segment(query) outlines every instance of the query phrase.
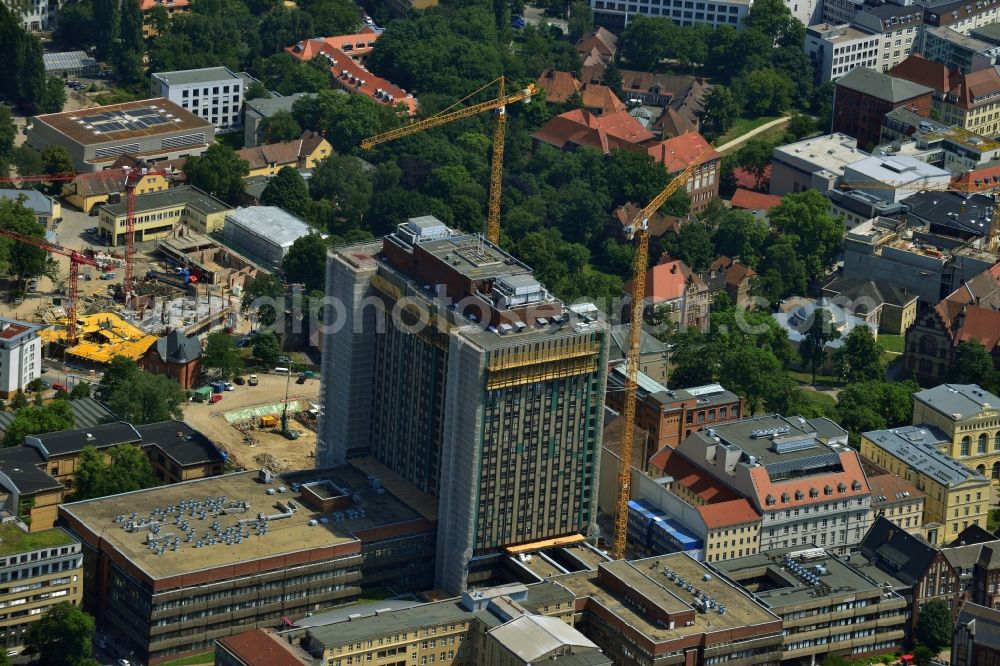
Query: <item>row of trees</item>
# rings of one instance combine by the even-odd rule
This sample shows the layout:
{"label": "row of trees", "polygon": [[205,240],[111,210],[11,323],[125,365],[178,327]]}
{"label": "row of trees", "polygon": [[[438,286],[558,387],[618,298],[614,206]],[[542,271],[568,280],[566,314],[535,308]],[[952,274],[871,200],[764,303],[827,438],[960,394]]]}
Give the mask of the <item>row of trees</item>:
{"label": "row of trees", "polygon": [[8,101],[29,114],[57,112],[61,110],[65,100],[65,90],[61,80],[46,75],[42,54],[43,52],[40,40],[23,29],[18,14],[6,3],[0,3],[0,42],[4,55],[4,65],[0,70],[0,98]]}

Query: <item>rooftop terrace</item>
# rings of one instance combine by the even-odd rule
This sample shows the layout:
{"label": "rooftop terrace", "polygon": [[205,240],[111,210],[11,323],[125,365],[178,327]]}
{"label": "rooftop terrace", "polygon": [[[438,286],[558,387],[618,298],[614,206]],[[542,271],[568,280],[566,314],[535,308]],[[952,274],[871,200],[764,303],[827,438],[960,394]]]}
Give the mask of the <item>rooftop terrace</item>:
{"label": "rooftop terrace", "polygon": [[61,528],[54,528],[30,533],[26,532],[11,522],[0,526],[0,557],[72,544],[76,542],[71,535]]}

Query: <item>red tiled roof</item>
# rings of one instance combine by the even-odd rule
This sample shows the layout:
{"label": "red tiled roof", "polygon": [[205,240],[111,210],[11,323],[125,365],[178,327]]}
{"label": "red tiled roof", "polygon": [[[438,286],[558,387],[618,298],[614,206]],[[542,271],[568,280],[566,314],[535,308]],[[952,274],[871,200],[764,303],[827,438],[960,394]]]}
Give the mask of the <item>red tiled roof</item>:
{"label": "red tiled roof", "polygon": [[887,72],[891,76],[903,79],[927,86],[941,93],[948,92],[951,88],[949,72],[946,65],[928,60],[918,55],[911,55]]}
{"label": "red tiled roof", "polygon": [[0,329],[0,338],[9,340],[23,333],[29,329],[28,327],[9,321],[7,321],[8,326],[4,329]]}
{"label": "red tiled roof", "polygon": [[891,70],[890,75],[930,87],[939,92],[954,96],[956,105],[966,109],[975,108],[981,104],[994,101],[992,95],[1000,91],[1000,76],[994,68],[990,67],[965,74],[949,71],[945,65],[925,59],[916,55],[911,55]]}
{"label": "red tiled roof", "polygon": [[650,466],[663,471],[674,479],[673,483],[682,487],[707,503],[695,507],[709,529],[754,522],[760,519],[760,515],[747,500],[699,469],[685,458],[666,445],[649,460]]}
{"label": "red tiled roof", "polygon": [[720,270],[724,270],[727,285],[736,287],[745,280],[757,276],[756,272],[751,268],[727,256],[724,255],[717,258],[709,267],[709,271]]}
{"label": "red tiled roof", "polygon": [[[685,134],[662,141],[647,148],[647,152],[658,162],[662,163],[669,173],[676,173],[683,170],[696,159],[710,145],[698,132],[690,132]],[[721,158],[720,154],[713,149],[708,154],[703,161]]]}
{"label": "red tiled roof", "polygon": [[286,646],[284,641],[263,629],[258,628],[235,635],[223,637],[218,640],[227,650],[249,666],[304,666],[305,661],[296,657],[291,648]]}
{"label": "red tiled roof", "polygon": [[[841,451],[839,457],[843,471],[838,473],[829,473],[818,477],[786,480],[775,482],[771,481],[766,468],[762,466],[751,468],[749,472],[756,492],[758,505],[766,510],[780,510],[791,509],[832,499],[838,500],[870,494],[870,489],[856,452]],[[825,486],[831,486],[832,496],[825,495]],[[811,497],[811,490],[818,492],[818,497]],[[774,504],[768,504],[768,497],[773,498]],[[861,485],[858,489],[854,488],[855,481]],[[801,493],[801,498],[797,498],[796,492]],[[786,496],[788,501],[782,501]]]}
{"label": "red tiled roof", "polygon": [[957,188],[973,192],[985,192],[1000,188],[1000,166],[986,166],[980,168],[965,172],[953,178],[952,183]]}
{"label": "red tiled roof", "polygon": [[752,210],[762,210],[766,211],[781,204],[782,197],[775,195],[766,194],[741,188],[738,188],[732,198],[731,203],[733,208]]}
{"label": "red tiled roof", "polygon": [[[909,502],[924,497],[924,493],[898,476],[891,474],[881,474],[868,477],[874,505],[876,497],[886,497],[884,501],[880,500],[876,503],[883,505],[894,504],[898,502]],[[909,496],[897,497],[899,493],[909,493]]]}
{"label": "red tiled roof", "polygon": [[236,152],[238,156],[250,163],[251,168],[263,168],[273,165],[294,165],[312,153],[316,147],[323,139],[317,134],[307,131],[297,140],[262,145],[241,149]]}
{"label": "red tiled roof", "polygon": [[760,520],[761,516],[746,499],[739,499],[697,506],[696,508],[709,529],[716,529],[722,527],[756,522]]}
{"label": "red tiled roof", "polygon": [[585,84],[582,91],[582,102],[584,107],[588,109],[599,109],[602,114],[607,114],[624,111],[626,110],[626,106],[614,93],[609,87],[598,84]]}
{"label": "red tiled roof", "polygon": [[[668,302],[680,298],[684,293],[689,281],[693,283],[700,292],[708,289],[702,279],[691,271],[681,260],[668,260],[653,267],[647,271],[645,297],[653,303]],[[628,293],[631,289],[631,280],[624,287]]]}
{"label": "red tiled roof", "polygon": [[575,45],[576,50],[580,53],[588,53],[595,49],[607,60],[616,53],[618,37],[603,27],[599,27],[591,33],[581,38]]}
{"label": "red tiled roof", "polygon": [[579,81],[569,72],[549,69],[542,74],[536,81],[536,85],[546,93],[545,99],[549,102],[556,103],[560,103],[568,101],[574,94],[580,91],[581,85]]}
{"label": "red tiled roof", "polygon": [[287,52],[300,61],[307,61],[317,57],[324,57],[330,64],[330,71],[337,85],[349,92],[364,94],[377,102],[393,106],[401,104],[406,107],[408,115],[415,115],[417,108],[417,100],[403,89],[389,81],[370,72],[354,58],[367,55],[380,34],[368,28],[357,34],[305,40],[287,48]]}
{"label": "red tiled roof", "polygon": [[535,139],[562,149],[570,145],[594,147],[606,154],[617,148],[633,150],[644,150],[638,145],[655,137],[626,111],[622,111],[598,116],[582,109],[574,109],[551,119],[531,136]]}
{"label": "red tiled roof", "polygon": [[1000,312],[969,304],[965,309],[965,316],[955,338],[956,343],[966,340],[973,340],[978,342],[989,352],[993,352],[1000,341]]}
{"label": "red tiled roof", "polygon": [[[661,236],[669,231],[679,234],[680,224],[678,217],[663,214],[655,211],[648,219],[648,232],[651,237],[656,238]],[[637,216],[641,209],[631,203],[628,203],[615,209],[612,214],[622,227],[626,226]]]}

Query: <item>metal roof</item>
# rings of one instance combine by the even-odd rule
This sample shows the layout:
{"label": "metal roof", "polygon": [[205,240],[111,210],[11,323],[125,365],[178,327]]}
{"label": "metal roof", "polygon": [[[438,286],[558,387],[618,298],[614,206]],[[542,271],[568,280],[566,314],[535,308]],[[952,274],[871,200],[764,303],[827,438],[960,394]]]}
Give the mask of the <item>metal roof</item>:
{"label": "metal roof", "polygon": [[298,238],[317,232],[303,221],[280,208],[273,206],[240,207],[226,215],[226,225],[235,225],[248,232],[266,239],[271,243],[283,247],[290,247]]}
{"label": "metal roof", "polygon": [[577,630],[559,618],[535,615],[524,615],[486,632],[493,638],[524,662],[529,663],[545,659],[550,653],[566,646],[570,646],[598,651],[597,646]]}
{"label": "metal roof", "polygon": [[154,73],[151,77],[155,80],[160,80],[171,86],[176,85],[203,84],[234,81],[243,81],[242,77],[225,67],[208,67],[210,68],[193,69]]}
{"label": "metal roof", "polygon": [[0,189],[0,199],[6,199],[17,201],[23,198],[23,205],[37,213],[42,213],[51,214],[54,203],[52,199],[37,190],[31,189]]}
{"label": "metal roof", "polygon": [[943,384],[936,387],[920,391],[914,394],[914,399],[955,420],[962,420],[977,416],[985,409],[1000,409],[1000,398],[975,384]]}
{"label": "metal roof", "polygon": [[892,103],[896,103],[934,92],[931,88],[902,79],[892,77],[885,73],[879,72],[863,67],[856,67],[836,81],[836,86],[851,89]]}
{"label": "metal roof", "polygon": [[43,53],[43,59],[44,67],[47,72],[52,71],[60,71],[78,69],[88,69],[97,67],[97,63],[95,59],[88,56],[84,51],[66,51],[68,52]]}
{"label": "metal roof", "polygon": [[967,468],[943,452],[939,451],[936,447],[949,441],[946,435],[938,429],[927,426],[906,426],[900,428],[867,432],[862,435],[876,446],[914,470],[948,487],[956,486],[968,481],[988,483],[982,475]]}

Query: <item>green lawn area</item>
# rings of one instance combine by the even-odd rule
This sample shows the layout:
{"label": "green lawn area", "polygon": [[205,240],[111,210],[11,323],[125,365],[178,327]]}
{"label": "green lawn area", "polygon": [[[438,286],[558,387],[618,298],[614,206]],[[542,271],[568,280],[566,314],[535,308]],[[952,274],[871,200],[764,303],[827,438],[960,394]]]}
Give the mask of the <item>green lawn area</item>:
{"label": "green lawn area", "polygon": [[60,529],[49,529],[28,534],[12,524],[0,528],[0,557],[18,553],[64,545],[68,545],[74,542],[67,533]]}
{"label": "green lawn area", "polygon": [[201,654],[193,655],[164,663],[163,666],[183,666],[206,665],[214,664],[214,651]]}
{"label": "green lawn area", "polygon": [[[794,380],[800,383],[811,385],[813,381],[811,372],[803,371],[798,371],[788,370],[788,375]],[[839,377],[831,375],[824,375],[817,372],[816,379],[816,383],[823,385],[834,385],[841,386],[842,382]]]}
{"label": "green lawn area", "polygon": [[234,150],[238,150],[244,148],[244,136],[243,132],[230,132],[225,134],[216,134],[216,141],[228,146]]}
{"label": "green lawn area", "polygon": [[802,395],[825,414],[829,415],[833,414],[837,403],[836,399],[832,395],[811,390],[803,390]]}
{"label": "green lawn area", "polygon": [[737,119],[731,128],[725,133],[717,138],[713,145],[720,146],[741,136],[779,117],[780,116],[765,116],[753,119],[741,118]]}
{"label": "green lawn area", "polygon": [[905,336],[899,335],[879,334],[877,341],[888,352],[895,354],[902,354],[904,350]]}

